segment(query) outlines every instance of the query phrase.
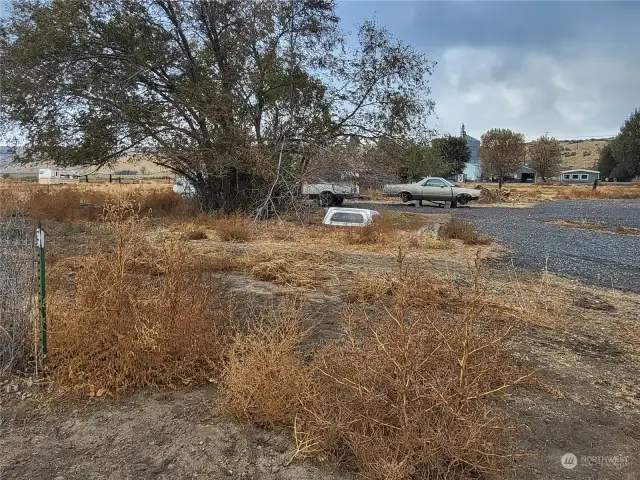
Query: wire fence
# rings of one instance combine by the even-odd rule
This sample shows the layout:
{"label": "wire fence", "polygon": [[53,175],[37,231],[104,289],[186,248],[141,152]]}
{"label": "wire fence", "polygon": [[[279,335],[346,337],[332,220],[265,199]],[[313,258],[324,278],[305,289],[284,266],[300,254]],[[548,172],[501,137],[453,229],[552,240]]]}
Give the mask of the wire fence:
{"label": "wire fence", "polygon": [[26,368],[27,360],[30,325],[35,313],[35,250],[34,245],[35,225],[23,216],[5,218],[0,217],[0,375]]}

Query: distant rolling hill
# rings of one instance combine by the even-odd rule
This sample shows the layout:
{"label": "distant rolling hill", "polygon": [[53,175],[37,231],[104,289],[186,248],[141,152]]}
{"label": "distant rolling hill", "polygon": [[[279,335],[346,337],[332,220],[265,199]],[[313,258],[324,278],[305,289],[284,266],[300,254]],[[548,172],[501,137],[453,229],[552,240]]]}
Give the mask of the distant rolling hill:
{"label": "distant rolling hill", "polygon": [[[566,140],[560,141],[563,148],[563,158],[562,169],[568,169],[578,168],[589,169],[594,169],[599,157],[602,148],[609,143],[612,139],[577,140]],[[530,147],[530,143],[526,146]]]}
{"label": "distant rolling hill", "polygon": [[[564,140],[560,142],[563,148],[563,169],[580,168],[593,169],[599,157],[602,148],[613,139],[577,140]],[[102,168],[98,173],[107,174],[125,170],[132,170],[149,175],[169,174],[167,170],[154,164],[147,158],[140,156],[122,157],[112,168]],[[40,166],[36,164],[26,165],[11,164],[13,155],[9,151],[8,147],[0,146],[0,174],[7,173],[36,173]],[[93,168],[75,169],[81,174],[93,172]]]}

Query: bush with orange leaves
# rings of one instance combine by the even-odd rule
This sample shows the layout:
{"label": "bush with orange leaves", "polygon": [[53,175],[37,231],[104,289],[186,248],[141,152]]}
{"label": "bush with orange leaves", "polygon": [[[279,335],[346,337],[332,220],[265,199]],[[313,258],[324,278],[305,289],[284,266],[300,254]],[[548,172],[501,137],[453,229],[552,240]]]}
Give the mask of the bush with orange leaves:
{"label": "bush with orange leaves", "polygon": [[215,299],[215,285],[206,272],[191,265],[185,252],[187,246],[180,242],[165,242],[157,246],[151,245],[141,233],[141,220],[131,204],[118,203],[105,206],[104,242],[98,252],[86,259],[70,289],[61,288],[51,293],[48,300],[49,339],[48,366],[54,384],[90,394],[119,394],[134,388],[165,387],[202,383],[214,376],[220,364],[224,347],[228,309]]}

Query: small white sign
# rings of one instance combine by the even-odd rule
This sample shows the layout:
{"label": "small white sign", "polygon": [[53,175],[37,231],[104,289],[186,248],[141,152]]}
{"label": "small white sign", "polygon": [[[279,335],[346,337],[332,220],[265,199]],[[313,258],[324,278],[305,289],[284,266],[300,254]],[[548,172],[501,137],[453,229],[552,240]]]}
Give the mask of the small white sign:
{"label": "small white sign", "polygon": [[45,231],[39,228],[36,231],[36,246],[39,248],[44,248],[45,244]]}

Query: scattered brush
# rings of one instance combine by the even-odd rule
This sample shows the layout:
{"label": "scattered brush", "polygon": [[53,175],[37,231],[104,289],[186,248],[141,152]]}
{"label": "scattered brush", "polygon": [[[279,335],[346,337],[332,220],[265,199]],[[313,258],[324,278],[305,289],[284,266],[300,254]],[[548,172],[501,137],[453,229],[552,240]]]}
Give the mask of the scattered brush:
{"label": "scattered brush", "polygon": [[619,226],[615,228],[615,233],[625,235],[629,235],[640,236],[640,228],[626,227],[622,226]]}
{"label": "scattered brush", "polygon": [[142,189],[125,196],[128,201],[138,206],[141,215],[152,217],[181,216],[191,216],[195,215],[199,212],[199,208],[196,202],[184,199],[178,194],[170,190],[146,189]]}
{"label": "scattered brush", "polygon": [[313,288],[331,281],[337,281],[340,268],[337,256],[324,252],[312,252],[270,250],[265,250],[255,254],[248,254],[241,259],[245,269],[255,278],[259,280],[268,281],[281,285]]}
{"label": "scattered brush", "polygon": [[354,245],[365,245],[381,243],[384,237],[384,232],[374,223],[363,227],[352,227],[347,230],[345,236],[347,244]]}
{"label": "scattered brush", "polygon": [[237,255],[235,253],[222,250],[199,255],[193,255],[189,258],[192,263],[191,268],[204,273],[210,273],[227,272],[241,270],[244,266],[239,260]]}
{"label": "scattered brush", "polygon": [[198,229],[193,229],[195,230],[188,230],[182,233],[181,238],[181,239],[189,241],[207,239],[207,237],[206,233],[202,230]]}
{"label": "scattered brush", "polygon": [[491,399],[529,376],[505,352],[504,341],[511,332],[510,326],[492,321],[492,316],[482,315],[486,304],[476,287],[464,302],[465,308],[454,314],[439,309],[457,295],[449,288],[438,301],[415,277],[402,274],[385,282],[368,279],[389,301],[373,315],[370,299],[344,310],[344,336],[309,353],[309,364],[300,359],[300,346],[307,334],[300,330],[299,310],[285,310],[257,322],[248,334],[237,336],[228,356],[221,383],[227,410],[237,418],[247,419],[259,425],[292,428],[296,446],[295,455],[337,459],[347,469],[372,480],[427,478],[472,478],[494,475],[506,467],[509,459],[509,441],[514,429],[505,413],[495,407]]}
{"label": "scattered brush", "polygon": [[280,427],[293,425],[295,418],[303,413],[303,408],[312,403],[315,388],[311,373],[311,369],[302,359],[299,351],[301,343],[307,338],[309,332],[301,329],[301,308],[293,302],[288,302],[267,314],[263,314],[254,319],[253,326],[248,333],[243,333],[236,336],[227,354],[221,381],[224,394],[224,407],[234,417],[251,421],[260,426]]}
{"label": "scattered brush", "polygon": [[225,303],[214,297],[215,286],[207,275],[192,268],[184,259],[187,248],[183,243],[165,243],[157,247],[150,244],[141,232],[141,223],[132,204],[119,204],[105,206],[105,242],[110,248],[101,248],[91,257],[86,258],[82,269],[78,270],[73,293],[53,291],[48,301],[49,339],[48,367],[53,384],[91,394],[119,394],[135,388],[169,387],[207,382],[215,373],[221,361],[225,340],[225,328],[229,315]]}
{"label": "scattered brush", "polygon": [[394,217],[384,214],[383,214],[374,219],[374,220],[371,224],[361,227],[354,227],[346,229],[345,236],[346,243],[352,245],[359,245],[382,244],[389,241],[394,228]]}
{"label": "scattered brush", "polygon": [[514,429],[505,415],[490,403],[490,398],[526,378],[504,352],[503,342],[505,331],[493,336],[483,336],[474,324],[478,311],[471,309],[454,322],[434,313],[428,317],[423,313],[411,316],[401,307],[387,312],[382,318],[366,318],[367,328],[357,328],[347,315],[344,341],[327,345],[316,354],[313,364],[318,394],[308,408],[303,429],[322,453],[337,459],[364,478],[375,480],[426,478],[475,478],[493,474],[504,468],[509,456],[509,438]]}
{"label": "scattered brush", "polygon": [[28,215],[32,218],[40,220],[66,221],[71,222],[82,220],[97,221],[103,213],[103,207],[108,197],[102,192],[72,188],[59,188],[53,187],[38,187],[30,192],[26,201]]}
{"label": "scattered brush", "polygon": [[242,243],[250,241],[252,237],[252,228],[248,219],[241,216],[229,216],[221,218],[215,220],[213,227],[220,239],[224,241]]}
{"label": "scattered brush", "polygon": [[478,234],[473,224],[469,221],[455,217],[453,217],[442,225],[438,233],[441,238],[450,239],[458,239],[463,241],[463,243],[473,245],[485,245],[490,244],[492,240],[488,237],[482,236]]}
{"label": "scattered brush", "polygon": [[452,242],[445,238],[437,237],[430,235],[413,235],[408,239],[407,243],[407,247],[414,249],[441,250],[445,250],[453,248]]}

